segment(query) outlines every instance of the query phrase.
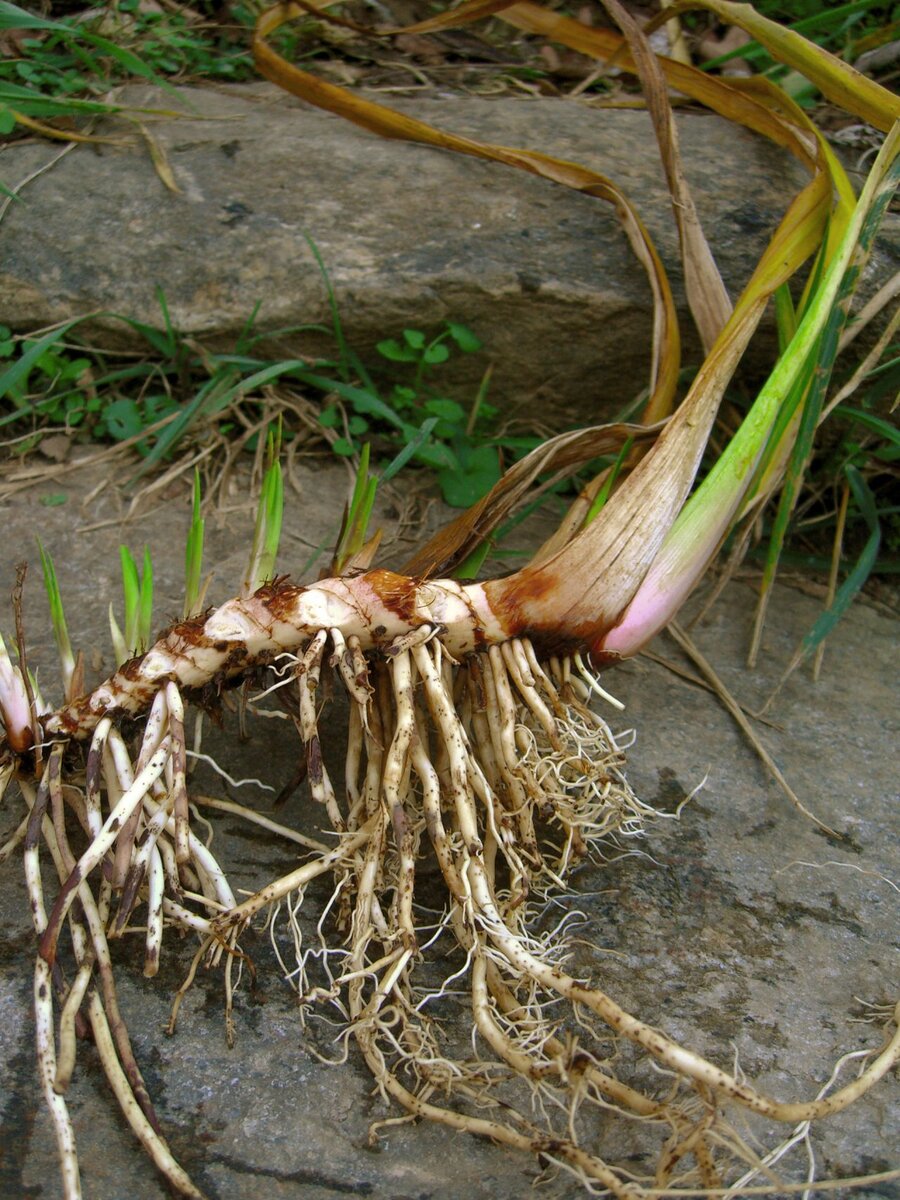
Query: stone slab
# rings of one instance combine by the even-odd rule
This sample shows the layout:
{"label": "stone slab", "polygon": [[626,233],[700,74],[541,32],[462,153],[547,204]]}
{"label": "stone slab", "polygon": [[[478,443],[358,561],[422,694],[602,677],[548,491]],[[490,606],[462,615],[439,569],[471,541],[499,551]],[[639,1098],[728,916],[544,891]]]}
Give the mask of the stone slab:
{"label": "stone slab", "polygon": [[[78,147],[25,187],[0,224],[0,321],[25,331],[88,312],[115,312],[161,327],[156,290],[162,287],[176,328],[218,349],[231,348],[257,303],[260,331],[330,322],[326,292],[303,234],[315,239],[332,278],[349,341],[370,360],[375,342],[413,324],[433,331],[448,317],[473,326],[487,352],[441,375],[465,395],[473,393],[489,359],[496,364],[491,394],[510,416],[525,414],[556,425],[603,419],[639,392],[648,379],[652,305],[646,281],[609,206],[510,168],[377,137],[263,84],[219,89],[180,89],[177,95],[130,87],[122,98],[135,104],[184,109],[182,120],[146,120],[147,129],[166,157],[180,191],[168,192],[154,170],[146,142],[121,121],[104,129],[123,144]],[[396,100],[395,107],[444,128],[479,139],[554,153],[606,173],[632,197],[656,241],[678,297],[687,363],[700,361],[683,297],[674,225],[649,118],[641,112],[600,110],[567,101],[451,96]],[[711,114],[687,113],[677,117],[685,166],[708,237],[729,290],[736,296],[792,197],[805,181],[804,171],[781,149]],[[47,164],[59,149],[40,142],[6,147],[1,178],[14,185]],[[900,242],[895,221],[872,266],[872,280],[885,278],[900,266]],[[306,334],[265,347],[274,354],[334,352],[330,339]],[[134,344],[122,323],[97,321],[91,335],[100,344]],[[754,361],[769,361],[771,329]]]}

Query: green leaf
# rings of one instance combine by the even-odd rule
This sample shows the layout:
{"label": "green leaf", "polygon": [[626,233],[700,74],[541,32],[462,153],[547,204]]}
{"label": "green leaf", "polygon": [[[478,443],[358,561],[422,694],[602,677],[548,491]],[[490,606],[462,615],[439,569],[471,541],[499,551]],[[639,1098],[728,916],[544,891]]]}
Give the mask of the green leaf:
{"label": "green leaf", "polygon": [[362,447],[351,500],[345,511],[333,558],[333,569],[336,575],[343,574],[349,562],[365,545],[370,520],[379,479],[369,473],[371,447],[367,442]]}
{"label": "green leaf", "polygon": [[382,482],[387,482],[402,469],[411,458],[418,453],[421,447],[427,440],[437,422],[437,417],[426,419],[416,434],[408,440],[405,446],[383,471],[381,475]]}
{"label": "green leaf", "polygon": [[281,418],[279,418],[275,432],[269,427],[266,436],[266,460],[268,465],[262,484],[258,501],[253,540],[243,587],[243,594],[248,595],[274,577],[274,570],[283,519],[283,479],[278,456],[280,450],[282,434]]}
{"label": "green leaf", "polygon": [[858,424],[862,425],[886,440],[893,450],[900,450],[900,431],[893,425],[876,415],[845,405],[840,405],[834,410],[833,418],[842,417]]}
{"label": "green leaf", "polygon": [[[433,469],[451,471],[462,470],[458,457],[447,443],[436,441],[425,441],[415,450],[415,457],[418,462]],[[416,438],[416,427],[408,424],[406,436],[410,439]]]}
{"label": "green leaf", "polygon": [[438,480],[445,502],[454,507],[465,508],[482,498],[500,478],[501,472],[497,450],[489,446],[481,446],[474,449],[468,456],[465,470],[446,470],[438,472]]}
{"label": "green leaf", "polygon": [[140,321],[131,318],[123,317],[124,323],[141,335],[156,352],[164,358],[173,359],[177,353],[177,346],[172,344],[168,334]]}
{"label": "green leaf", "polygon": [[352,456],[356,451],[356,446],[349,440],[343,437],[337,439],[331,446],[332,451],[337,455],[345,457]]}
{"label": "green leaf", "polygon": [[803,639],[782,681],[807,658],[830,633],[840,620],[870,575],[877,561],[881,538],[881,531],[874,496],[857,468],[848,465],[845,469],[846,478],[861,513],[870,531],[867,541],[855,565],[837,592],[831,605],[817,620]]}
{"label": "green leaf", "polygon": [[123,441],[140,433],[144,427],[140,412],[135,401],[129,397],[123,397],[108,404],[104,410],[104,418],[109,434],[116,440]]}
{"label": "green leaf", "polygon": [[60,372],[65,364],[65,359],[51,349],[48,349],[36,360],[35,367],[45,375],[52,376]]}
{"label": "green leaf", "polygon": [[436,398],[426,402],[424,406],[426,412],[442,420],[457,424],[463,423],[466,417],[466,413],[462,406],[453,400],[441,398]]}
{"label": "green leaf", "polygon": [[431,344],[425,351],[422,356],[423,362],[433,366],[444,362],[450,357],[450,352],[447,346],[443,342]]}
{"label": "green leaf", "polygon": [[362,389],[310,371],[304,370],[295,372],[298,379],[329,394],[335,394],[349,401],[356,412],[360,413],[380,416],[383,420],[397,428],[402,428],[403,422],[394,410],[380,398],[374,390]]}
{"label": "green leaf", "polygon": [[633,437],[627,437],[613,465],[608,469],[606,477],[598,493],[595,497],[584,520],[584,527],[588,526],[596,517],[606,503],[617,478],[625,464],[630,453],[633,442]]}
{"label": "green leaf", "polygon": [[151,645],[152,623],[153,577],[153,570],[151,557],[149,549],[145,547],[143,559],[143,570],[141,582],[139,611],[138,618],[138,648],[141,653]]}
{"label": "green leaf", "polygon": [[473,353],[482,349],[482,343],[477,337],[467,326],[458,323],[446,321],[448,333],[460,350],[466,353]]}
{"label": "green leaf", "polygon": [[140,602],[141,594],[140,581],[135,561],[128,547],[120,544],[120,562],[122,578],[125,610],[125,623],[124,646],[126,656],[135,654],[136,650],[140,618]]}
{"label": "green leaf", "polygon": [[782,284],[775,291],[774,295],[775,313],[779,345],[779,351],[783,353],[787,348],[796,331],[797,325],[797,317],[788,284]]}
{"label": "green leaf", "polygon": [[0,82],[0,103],[14,111],[31,117],[42,118],[64,116],[116,114],[121,111],[121,106],[109,103],[79,99],[74,97],[54,98],[45,96],[33,88],[16,85],[6,82]]}
{"label": "green leaf", "polygon": [[40,498],[40,503],[45,507],[55,507],[60,506],[66,503],[68,498],[66,493],[51,493],[45,495]]}
{"label": "green leaf", "polygon": [[491,550],[493,542],[491,538],[486,538],[458,565],[454,572],[454,577],[461,580],[476,579],[486,558]]}
{"label": "green leaf", "polygon": [[192,495],[192,519],[185,550],[185,595],[183,613],[185,618],[195,615],[199,607],[205,522],[201,514],[201,489],[199,469],[195,466]]}
{"label": "green leaf", "polygon": [[397,362],[417,362],[419,358],[418,354],[408,346],[403,345],[395,339],[387,339],[376,343],[376,350],[386,359]]}
{"label": "green leaf", "polygon": [[335,428],[340,424],[341,418],[340,410],[336,406],[332,405],[323,410],[318,417],[318,423],[325,428]]}
{"label": "green leaf", "polygon": [[78,381],[85,372],[91,368],[92,364],[90,359],[84,357],[68,360],[59,356],[58,360],[60,375],[62,380],[67,382]]}
{"label": "green leaf", "polygon": [[414,389],[405,386],[395,385],[391,392],[390,400],[393,405],[399,409],[407,408],[415,403],[417,395]]}
{"label": "green leaf", "polygon": [[75,660],[65,618],[63,604],[55,570],[51,557],[38,538],[38,545],[45,589],[49,601],[55,641],[59,655],[68,699],[68,688],[75,665]]}
{"label": "green leaf", "polygon": [[404,329],[403,333],[403,337],[408,346],[414,350],[421,351],[425,345],[425,335],[422,331],[413,329]]}
{"label": "green leaf", "polygon": [[5,2],[0,5],[0,29],[35,29],[51,31],[62,30],[68,32],[68,26],[38,16],[12,3]]}
{"label": "green leaf", "polygon": [[[27,378],[28,374],[47,349],[51,347],[64,338],[67,332],[85,318],[74,318],[28,346],[17,360],[9,365],[0,375],[0,399],[4,398],[17,384]],[[18,413],[0,418],[0,426],[18,418]]]}

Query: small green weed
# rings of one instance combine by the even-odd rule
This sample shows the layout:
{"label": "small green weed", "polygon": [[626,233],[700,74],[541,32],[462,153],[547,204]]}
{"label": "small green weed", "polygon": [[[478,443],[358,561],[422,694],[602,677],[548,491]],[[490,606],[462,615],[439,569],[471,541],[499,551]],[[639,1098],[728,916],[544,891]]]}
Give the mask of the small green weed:
{"label": "small green weed", "polygon": [[[90,358],[49,346],[40,352],[22,374],[9,385],[7,393],[14,408],[13,412],[0,418],[0,426],[25,417],[64,426],[66,430],[74,429],[86,421],[91,424],[93,435],[102,439],[105,433],[101,411],[103,404],[92,386],[92,362]],[[21,359],[39,344],[35,340],[27,338],[17,342],[8,327],[0,326],[0,359]]]}
{"label": "small green weed", "polygon": [[[112,86],[137,78],[165,85],[203,79],[224,82],[237,82],[257,78],[249,47],[258,6],[251,3],[233,3],[223,21],[217,6],[201,4],[179,11],[172,6],[146,11],[137,0],[123,0],[55,20],[36,15],[15,4],[0,0],[0,32],[6,32],[6,52],[0,59],[0,136],[10,135],[19,123],[110,114],[122,109],[104,98]],[[282,51],[295,58],[305,33],[302,28],[282,31]]]}
{"label": "small green weed", "polygon": [[[6,326],[0,326],[0,360],[8,360],[6,370],[0,370],[0,402],[6,397],[8,412],[0,412],[0,428],[11,426],[16,433],[31,428],[33,436],[17,442],[17,450],[24,453],[37,445],[48,427],[76,435],[79,441],[121,441],[136,436],[180,407],[173,390],[163,391],[168,376],[177,374],[182,364],[176,361],[111,364],[105,354],[64,342],[71,323],[40,339],[25,337],[18,340]],[[138,387],[137,395],[121,395],[121,387],[132,383]],[[146,442],[137,444],[138,453],[149,454],[153,444]],[[159,391],[147,386],[156,378]]]}
{"label": "small green weed", "polygon": [[[866,50],[896,38],[900,32],[900,5],[879,0],[855,0],[840,4],[823,4],[821,0],[755,0],[754,7],[763,15],[793,30],[852,64]],[[733,59],[740,58],[746,61],[755,72],[765,75],[787,92],[800,106],[809,107],[822,100],[818,89],[803,76],[776,61],[757,41],[751,41],[746,45],[703,63],[704,70],[716,70]]]}
{"label": "small green weed", "polygon": [[436,390],[432,382],[433,369],[449,361],[453,353],[474,354],[481,350],[481,342],[467,326],[448,320],[441,331],[430,338],[422,329],[405,328],[400,339],[384,339],[376,345],[380,355],[396,367],[405,368],[406,380],[394,383],[384,401],[369,376],[363,386],[343,395],[341,404],[330,404],[319,417],[323,427],[342,430],[343,435],[331,445],[336,454],[347,456],[359,453],[362,437],[386,436],[392,444],[412,446],[411,459],[434,470],[445,501],[452,506],[465,507],[481,497],[499,479],[501,471],[500,449],[513,449],[511,440],[490,438],[498,410],[485,401],[489,373],[485,378],[469,412],[457,401]]}
{"label": "small green weed", "polygon": [[151,69],[161,75],[186,79],[198,77],[222,81],[238,82],[256,77],[248,42],[247,29],[252,26],[254,17],[249,5],[231,5],[232,22],[227,25],[199,19],[197,13],[190,14],[165,9],[158,11],[143,11],[138,0],[119,0],[117,8],[121,21],[116,40],[129,45]]}
{"label": "small green weed", "polygon": [[[159,294],[164,329],[119,317],[147,342],[149,354],[135,362],[72,343],[74,320],[40,337],[17,337],[0,326],[0,426],[15,436],[14,450],[20,454],[34,449],[47,432],[61,429],[80,442],[132,442],[144,461],[138,475],[172,458],[188,435],[212,423],[219,435],[230,438],[236,427],[236,405],[240,405],[246,423],[262,416],[261,389],[278,380],[328,397],[319,419],[324,430],[335,430],[331,450],[340,457],[358,456],[368,442],[381,460],[381,479],[389,479],[410,462],[433,470],[447,504],[464,508],[481,497],[500,477],[504,456],[515,458],[538,445],[538,437],[512,437],[496,434],[497,410],[485,400],[491,371],[487,371],[469,409],[436,388],[433,374],[455,354],[476,354],[482,345],[469,327],[450,321],[433,337],[413,328],[378,344],[387,378],[377,381],[346,342],[336,308],[333,331],[339,352],[335,358],[268,360],[253,353],[262,337],[254,332],[254,313],[230,354],[213,354],[182,337],[172,324],[164,297]],[[247,450],[256,450],[258,433],[244,439]],[[295,431],[284,428],[285,442],[295,437]]]}
{"label": "small green weed", "polygon": [[5,32],[7,45],[13,47],[0,61],[0,135],[10,135],[19,123],[42,122],[59,117],[76,118],[120,111],[120,106],[96,99],[108,91],[112,83],[130,77],[158,80],[156,73],[132,51],[98,32],[104,15],[99,13],[92,25],[71,17],[59,22],[41,17],[5,0],[0,0],[0,32]]}

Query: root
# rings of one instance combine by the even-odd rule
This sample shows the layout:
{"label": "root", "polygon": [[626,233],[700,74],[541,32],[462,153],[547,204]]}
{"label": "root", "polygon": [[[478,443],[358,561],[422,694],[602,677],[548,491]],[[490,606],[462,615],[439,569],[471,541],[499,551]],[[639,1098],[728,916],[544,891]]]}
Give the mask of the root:
{"label": "root", "polygon": [[[890,1015],[895,1030],[852,1082],[802,1104],[768,1097],[625,1010],[600,986],[568,971],[567,919],[545,933],[538,915],[582,860],[627,845],[656,814],[633,794],[624,777],[624,756],[610,729],[586,702],[602,691],[579,657],[540,662],[530,642],[517,638],[455,660],[435,624],[421,624],[378,653],[364,654],[359,641],[331,627],[315,631],[304,648],[280,654],[271,682],[250,705],[272,690],[302,740],[310,794],[332,828],[325,838],[308,838],[234,802],[195,796],[196,802],[271,830],[303,857],[293,869],[238,902],[222,867],[192,826],[198,818],[188,795],[183,698],[171,678],[155,693],[139,744],[131,752],[110,716],[98,720],[80,769],[73,746],[51,745],[37,786],[21,783],[29,811],[3,853],[24,840],[26,877],[39,947],[34,974],[41,1084],[56,1130],[67,1200],[80,1195],[76,1149],[64,1098],[76,1064],[76,1030],[91,1028],[97,1053],[120,1107],[161,1174],[181,1196],[201,1195],[168,1151],[117,1010],[112,946],[132,929],[144,938],[144,974],[154,976],[173,932],[197,939],[192,964],[173,1006],[170,1032],[199,965],[223,965],[227,1036],[233,1037],[232,995],[248,960],[239,946],[245,927],[261,916],[286,978],[299,996],[302,1018],[323,1003],[335,1007],[355,1039],[382,1094],[410,1113],[532,1153],[546,1166],[571,1173],[587,1187],[629,1200],[652,1194],[748,1188],[761,1171],[781,1190],[773,1171],[779,1152],[758,1159],[725,1122],[727,1104],[797,1128],[785,1147],[803,1139],[809,1121],[840,1111],[861,1096],[900,1059],[900,1005]],[[654,1130],[660,1147],[654,1169],[637,1178],[593,1150],[600,1124],[611,1114]],[[343,685],[352,707],[340,799],[322,758],[319,723],[330,674]],[[301,922],[313,880],[331,875],[333,888],[310,938]],[[468,997],[472,1045],[457,1044],[445,1016],[459,993]],[[48,913],[39,854],[48,847],[61,888]],[[67,930],[76,970],[66,983],[58,950]],[[423,902],[436,874],[444,887],[437,911]],[[622,1078],[628,1060],[637,1081]]]}

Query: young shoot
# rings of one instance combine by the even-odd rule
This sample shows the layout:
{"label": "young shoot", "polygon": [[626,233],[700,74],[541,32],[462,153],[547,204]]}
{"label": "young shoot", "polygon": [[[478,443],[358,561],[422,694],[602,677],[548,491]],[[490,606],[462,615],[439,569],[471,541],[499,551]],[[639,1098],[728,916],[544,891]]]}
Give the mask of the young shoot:
{"label": "young shoot", "polygon": [[[349,567],[364,551],[367,545],[367,534],[379,479],[369,472],[370,444],[365,442],[360,453],[360,461],[351,498],[345,510],[332,564],[332,571],[335,576],[342,576]],[[371,548],[373,553],[380,539],[380,534],[376,534]]]}
{"label": "young shoot", "polygon": [[143,570],[140,574],[135,561],[128,546],[120,545],[120,556],[125,612],[125,630],[124,635],[116,620],[111,604],[109,610],[110,629],[116,660],[118,665],[143,652],[150,646],[152,631],[153,569],[149,548],[144,547]]}
{"label": "young shoot", "polygon": [[274,567],[279,544],[283,515],[283,476],[278,458],[281,442],[280,421],[278,429],[267,433],[266,454],[267,466],[259,496],[252,546],[243,588],[243,595],[251,594],[274,577]]}
{"label": "young shoot", "polygon": [[192,520],[186,543],[185,556],[185,593],[183,615],[187,619],[201,611],[205,586],[201,588],[201,578],[204,543],[205,521],[201,514],[201,488],[199,470],[195,467],[192,494]]}
{"label": "young shoot", "polygon": [[55,642],[57,647],[64,690],[67,700],[75,699],[71,686],[76,669],[76,659],[73,652],[66,622],[62,600],[54,565],[49,554],[38,539],[38,544],[45,590],[48,598]]}

